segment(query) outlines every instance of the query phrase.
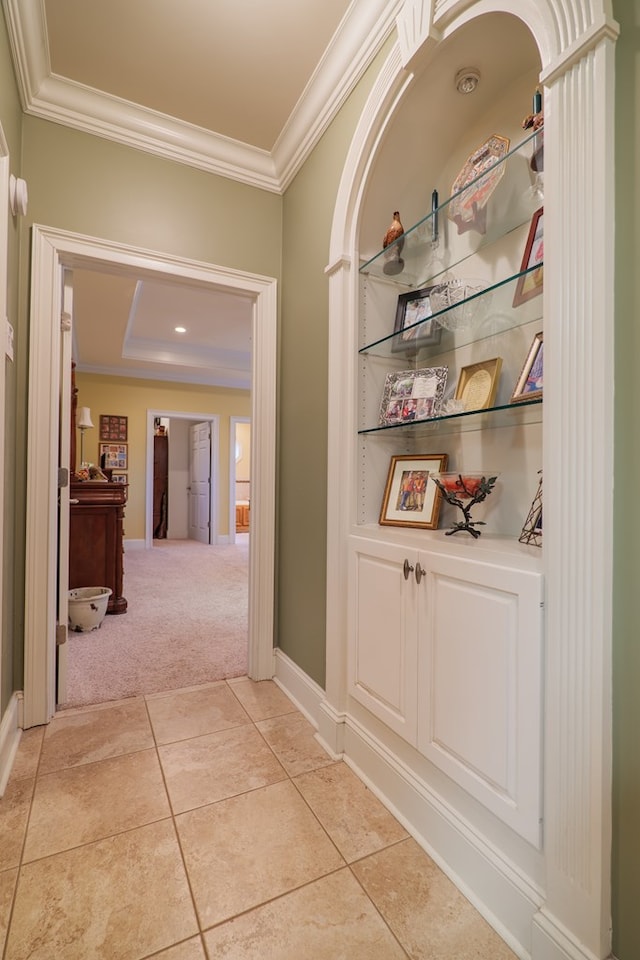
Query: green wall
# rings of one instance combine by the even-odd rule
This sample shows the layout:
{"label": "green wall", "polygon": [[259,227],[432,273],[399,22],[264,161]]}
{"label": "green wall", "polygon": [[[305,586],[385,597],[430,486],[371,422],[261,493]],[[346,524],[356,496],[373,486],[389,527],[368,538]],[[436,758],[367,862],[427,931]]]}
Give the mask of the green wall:
{"label": "green wall", "polygon": [[283,266],[280,401],[280,463],[278,544],[279,556],[279,585],[277,598],[279,647],[322,687],[325,681],[327,434],[328,356],[328,280],[324,272],[328,263],[330,234],[337,192],[346,156],[365,102],[388,50],[384,47],[285,194],[283,226]]}
{"label": "green wall", "polygon": [[[147,411],[151,409],[214,415],[219,416],[219,534],[228,534],[229,474],[229,436],[231,416],[250,416],[251,408],[249,391],[150,380],[88,374],[79,372],[76,376],[79,406],[89,406],[96,429],[85,432],[84,451],[85,459],[92,463],[99,463],[99,432],[97,427],[101,413],[128,417],[128,500],[126,512],[126,539],[138,540],[145,537]],[[78,430],[77,443],[77,465],[79,461],[80,441]]]}
{"label": "green wall", "polygon": [[14,659],[14,682],[17,689],[22,687],[24,618],[22,608],[24,592],[25,459],[28,376],[28,310],[31,225],[35,223],[276,278],[281,278],[282,197],[34,117],[24,116],[22,134],[23,176],[29,183],[29,209],[21,227],[20,315],[16,341],[16,495],[15,510],[17,533],[13,557],[16,570],[16,593]]}
{"label": "green wall", "polygon": [[[4,555],[0,655],[1,663],[0,720],[14,689],[22,689],[22,637],[14,633],[14,615],[17,601],[15,578],[15,549],[16,535],[15,524],[16,468],[14,451],[16,447],[16,365],[4,359],[6,373],[4,474],[5,492],[3,550]],[[8,40],[3,12],[0,12],[0,121],[9,150],[11,173],[21,176],[21,130],[22,116],[20,102],[12,68]],[[7,314],[15,330],[19,329],[21,322],[19,314],[19,217],[9,220]]]}
{"label": "green wall", "polygon": [[637,427],[640,417],[640,267],[640,17],[640,6],[627,0],[614,0],[614,14],[622,29],[616,50],[616,311],[615,400],[616,404],[614,530],[614,661],[613,696],[614,710],[613,851],[613,923],[614,953],[621,960],[637,960],[640,954],[640,596],[637,583],[640,572],[640,517],[637,510],[636,480],[640,474],[640,438]]}

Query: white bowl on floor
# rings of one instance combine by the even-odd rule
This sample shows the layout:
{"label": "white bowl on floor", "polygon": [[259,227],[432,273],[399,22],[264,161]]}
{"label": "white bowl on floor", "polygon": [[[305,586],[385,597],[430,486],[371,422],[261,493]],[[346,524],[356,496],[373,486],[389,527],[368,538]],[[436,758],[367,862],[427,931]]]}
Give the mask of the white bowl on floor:
{"label": "white bowl on floor", "polygon": [[69,630],[73,632],[89,632],[100,627],[106,613],[109,598],[113,591],[107,587],[86,587],[73,589],[68,592],[68,620]]}

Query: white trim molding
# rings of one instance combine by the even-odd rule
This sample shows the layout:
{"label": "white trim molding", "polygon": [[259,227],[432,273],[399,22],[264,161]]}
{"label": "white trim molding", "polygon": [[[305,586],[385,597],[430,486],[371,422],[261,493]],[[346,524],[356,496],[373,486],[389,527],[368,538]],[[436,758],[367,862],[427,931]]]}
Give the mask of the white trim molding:
{"label": "white trim molding", "polygon": [[[4,542],[4,502],[5,418],[5,386],[6,376],[5,345],[9,335],[8,320],[8,268],[9,246],[10,204],[9,186],[10,182],[10,160],[9,149],[2,125],[0,123],[0,199],[0,260],[0,324],[0,341],[3,345],[0,367],[0,543]],[[2,609],[3,593],[3,576],[0,568],[0,609]],[[0,692],[2,689],[2,666],[0,662]]]}
{"label": "white trim molding", "polygon": [[272,192],[283,193],[302,166],[394,27],[394,16],[402,0],[355,0],[351,3],[323,57],[300,97],[271,151],[238,141],[176,118],[88,87],[51,73],[44,6],[40,0],[2,0],[23,108],[27,113]]}
{"label": "white trim molding", "polygon": [[55,712],[55,616],[56,607],[58,406],[60,382],[60,315],[62,267],[109,265],[111,270],[136,270],[139,275],[166,278],[173,276],[238,291],[253,296],[252,419],[257,428],[253,431],[252,456],[256,490],[252,502],[252,547],[249,566],[249,675],[256,680],[273,677],[274,584],[275,580],[275,462],[276,436],[277,280],[34,224],[32,231],[32,250],[27,459],[27,504],[25,580],[25,650],[24,715],[25,727],[48,722]]}
{"label": "white trim molding", "polygon": [[4,794],[11,772],[22,734],[21,723],[22,693],[16,690],[12,695],[0,723],[0,798]]}
{"label": "white trim molding", "polygon": [[[398,42],[391,49],[364,108],[347,157],[334,212],[329,261],[329,378],[327,598],[327,689],[322,711],[342,722],[345,755],[400,814],[499,931],[531,960],[600,960],[610,953],[611,762],[612,528],[611,468],[613,435],[614,55],[617,30],[608,0],[578,5],[562,0],[407,0],[398,16]],[[545,679],[544,824],[541,876],[520,879],[537,894],[487,903],[493,882],[509,887],[507,843],[492,860],[493,881],[473,866],[484,842],[481,828],[465,834],[462,853],[450,841],[451,809],[443,832],[434,820],[436,804],[425,780],[406,788],[409,776],[397,756],[349,716],[344,656],[348,645],[346,547],[355,517],[355,474],[354,357],[358,310],[358,229],[368,176],[378,148],[403,93],[437,48],[438,37],[448,38],[465,23],[493,11],[515,15],[528,26],[540,50],[545,108],[545,318],[545,410],[544,419],[546,627]]]}

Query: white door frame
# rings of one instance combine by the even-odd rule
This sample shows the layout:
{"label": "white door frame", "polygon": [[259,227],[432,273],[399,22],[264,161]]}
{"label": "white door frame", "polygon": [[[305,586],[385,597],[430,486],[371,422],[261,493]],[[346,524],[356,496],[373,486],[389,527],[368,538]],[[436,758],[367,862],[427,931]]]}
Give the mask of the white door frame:
{"label": "white door frame", "polygon": [[[0,288],[2,298],[0,302],[0,319],[5,327],[0,336],[0,342],[4,343],[8,318],[8,263],[9,243],[8,236],[10,219],[9,200],[10,165],[9,148],[1,123],[0,126],[0,204]],[[2,355],[0,365],[0,543],[4,543],[3,529],[4,521],[4,504],[5,412],[5,349],[1,349]],[[2,609],[4,572],[4,557],[3,552],[0,556],[0,609]],[[0,661],[0,683],[2,678],[2,665]],[[3,716],[0,710],[0,721]]]}
{"label": "white door frame", "polygon": [[[251,417],[233,416],[230,419],[229,454],[229,543],[235,543],[236,537],[235,485],[236,479],[236,470],[235,449],[237,434],[237,424],[242,423],[251,423]],[[251,461],[250,472],[250,490],[253,489],[254,476],[253,469],[253,461]],[[253,434],[253,428],[250,433]]]}
{"label": "white door frame", "polygon": [[257,428],[252,431],[252,461],[256,483],[252,501],[253,541],[249,564],[249,674],[254,680],[271,678],[274,673],[273,631],[274,627],[277,285],[275,279],[35,224],[32,228],[32,249],[26,500],[24,727],[47,723],[55,713],[55,601],[56,597],[58,408],[62,268],[108,269],[118,274],[133,269],[143,276],[164,279],[171,276],[250,295],[254,298],[252,326],[252,418]]}
{"label": "white door frame", "polygon": [[219,423],[220,419],[219,415],[153,409],[147,410],[146,447],[145,522],[145,549],[151,549],[153,544],[153,488],[154,418],[182,419],[196,423],[208,422],[211,428],[210,489],[210,544],[216,544],[219,540],[218,529],[219,525],[218,516],[217,492],[219,485],[219,436],[220,430]]}

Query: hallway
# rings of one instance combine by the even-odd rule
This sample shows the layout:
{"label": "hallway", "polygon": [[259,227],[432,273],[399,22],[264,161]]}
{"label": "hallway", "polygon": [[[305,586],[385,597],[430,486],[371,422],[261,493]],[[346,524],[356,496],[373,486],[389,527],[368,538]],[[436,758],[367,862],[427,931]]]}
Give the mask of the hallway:
{"label": "hallway", "polygon": [[64,710],[48,726],[26,730],[6,793],[0,802],[0,955],[5,960],[137,960],[154,957],[170,960],[456,960],[516,960],[512,952],[344,763],[332,761],[313,737],[313,728],[273,681],[255,683],[245,677],[96,706]]}

